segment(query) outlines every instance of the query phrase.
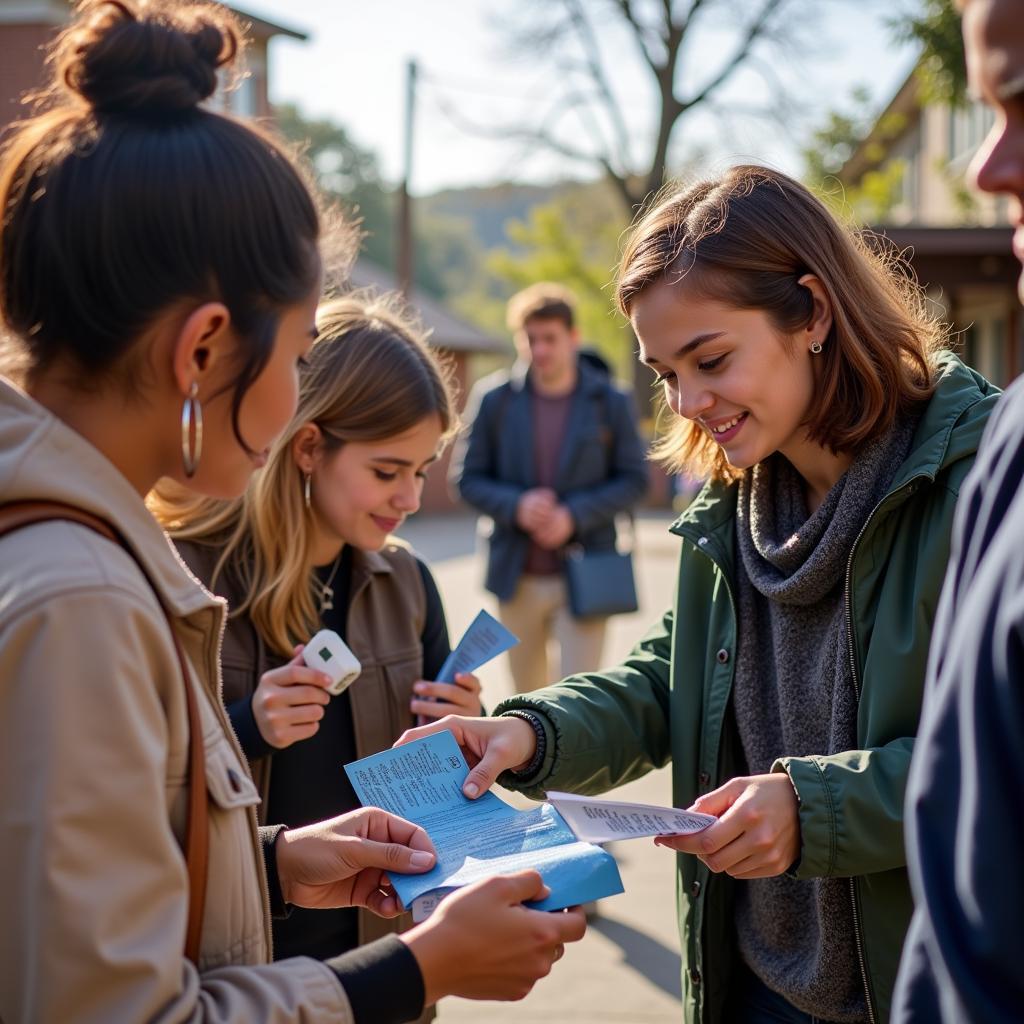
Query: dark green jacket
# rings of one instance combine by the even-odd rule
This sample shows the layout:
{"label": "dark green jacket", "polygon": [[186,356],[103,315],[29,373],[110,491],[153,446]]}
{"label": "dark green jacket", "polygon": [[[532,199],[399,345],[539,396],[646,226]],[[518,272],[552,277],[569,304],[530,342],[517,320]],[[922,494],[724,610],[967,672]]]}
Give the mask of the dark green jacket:
{"label": "dark green jacket", "polygon": [[[885,497],[872,512],[852,548],[847,566],[845,603],[850,627],[850,656],[859,698],[858,749],[828,756],[781,757],[772,769],[789,773],[799,796],[802,844],[797,877],[848,877],[872,1021],[887,1021],[899,955],[912,910],[903,843],[903,795],[919,717],[930,634],[948,556],[954,504],[999,391],[952,356],[943,357],[939,384],[919,423],[910,452]],[[735,485],[710,485],[671,528],[682,540],[676,603],[616,669],[571,678],[552,687],[505,701],[494,713],[516,707],[540,712],[549,738],[545,761],[525,791],[538,798],[546,788],[596,795],[673,761],[673,804],[681,808],[745,770],[730,707],[737,636],[735,593]],[[688,1023],[719,1024],[732,971],[735,942],[732,908],[733,879],[712,873],[691,854],[677,857],[677,884],[683,964],[684,1017]]]}

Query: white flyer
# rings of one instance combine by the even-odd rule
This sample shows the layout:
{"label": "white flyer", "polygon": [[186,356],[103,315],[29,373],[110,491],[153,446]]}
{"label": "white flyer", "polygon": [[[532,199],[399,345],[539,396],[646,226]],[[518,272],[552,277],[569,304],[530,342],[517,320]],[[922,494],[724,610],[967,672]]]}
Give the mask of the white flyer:
{"label": "white flyer", "polygon": [[699,833],[718,819],[711,815],[685,810],[642,804],[600,799],[553,791],[548,791],[545,798],[559,813],[579,839],[591,843],[603,843],[611,841],[665,835],[682,835]]}

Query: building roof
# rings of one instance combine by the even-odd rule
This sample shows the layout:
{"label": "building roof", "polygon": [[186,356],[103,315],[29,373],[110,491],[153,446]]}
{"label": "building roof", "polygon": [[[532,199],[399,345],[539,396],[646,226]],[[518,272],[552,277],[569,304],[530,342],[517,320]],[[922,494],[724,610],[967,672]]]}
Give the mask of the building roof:
{"label": "building roof", "polygon": [[301,41],[309,40],[309,35],[306,31],[282,25],[253,14],[234,5],[230,5],[231,9],[243,20],[250,23],[255,34],[265,37],[276,36],[284,36]]}
{"label": "building roof", "polygon": [[[408,299],[413,309],[419,316],[425,328],[430,331],[429,341],[433,346],[459,352],[481,352],[506,353],[510,350],[508,343],[485,332],[455,315],[438,300],[429,296],[420,289],[414,288]],[[359,258],[351,271],[348,283],[353,288],[375,288],[382,291],[398,291],[397,280],[392,272],[364,258]]]}
{"label": "building roof", "polygon": [[940,255],[945,256],[995,256],[1011,258],[1011,246],[1014,229],[1008,225],[988,226],[948,226],[940,227],[909,225],[895,227],[887,226],[872,229],[900,249],[912,248],[914,256]]}
{"label": "building roof", "polygon": [[[38,23],[59,25],[64,23],[68,16],[69,0],[0,0],[0,24],[27,24]],[[233,5],[229,5],[242,19],[250,23],[255,34],[264,38],[277,35],[281,35],[303,41],[309,39],[306,32],[276,23],[243,10]]]}
{"label": "building roof", "polygon": [[920,108],[920,85],[915,65],[885,108],[875,119],[871,129],[859,143],[836,176],[845,184],[855,183],[866,173],[882,161],[893,141],[890,128],[892,115],[903,115],[910,119]]}

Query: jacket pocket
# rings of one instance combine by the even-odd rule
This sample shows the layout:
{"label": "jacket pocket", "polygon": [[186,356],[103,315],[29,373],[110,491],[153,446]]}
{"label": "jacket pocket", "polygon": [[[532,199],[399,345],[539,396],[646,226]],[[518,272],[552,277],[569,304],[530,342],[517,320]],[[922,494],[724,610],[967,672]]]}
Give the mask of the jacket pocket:
{"label": "jacket pocket", "polygon": [[261,962],[267,958],[269,947],[262,902],[261,866],[257,859],[259,853],[254,834],[253,806],[259,803],[259,793],[227,737],[222,732],[207,737],[204,745],[206,781],[209,798],[209,833],[207,891],[201,952],[201,969],[207,969],[232,964]]}
{"label": "jacket pocket", "polygon": [[224,735],[220,733],[205,742],[205,765],[207,789],[213,802],[219,807],[225,810],[252,806],[260,802],[259,793],[247,770],[242,764]]}
{"label": "jacket pocket", "polygon": [[387,749],[401,733],[415,725],[414,717],[410,707],[410,702],[413,697],[412,685],[422,677],[422,654],[418,651],[413,654],[395,658],[383,664],[381,668],[388,704],[392,736],[381,745],[381,749]]}

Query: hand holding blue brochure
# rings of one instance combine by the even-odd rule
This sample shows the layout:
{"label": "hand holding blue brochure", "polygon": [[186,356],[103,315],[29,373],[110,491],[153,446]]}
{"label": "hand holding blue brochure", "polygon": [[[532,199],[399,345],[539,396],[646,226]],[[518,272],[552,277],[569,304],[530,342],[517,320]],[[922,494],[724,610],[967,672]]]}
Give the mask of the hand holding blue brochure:
{"label": "hand holding blue brochure", "polygon": [[[518,638],[486,611],[481,610],[467,629],[455,649],[451,651],[439,670],[435,681],[455,685],[455,674],[460,673],[471,673],[518,643]],[[420,714],[416,720],[416,725],[424,725],[431,720]]]}
{"label": "hand holding blue brochure", "polygon": [[461,792],[469,768],[451,732],[442,732],[344,766],[358,797],[365,806],[378,806],[422,826],[433,841],[439,859],[432,871],[419,875],[390,874],[396,893],[407,909],[420,897],[438,890],[449,890],[483,878],[530,868],[538,870],[552,893],[545,899],[529,904],[536,909],[555,910],[623,892],[623,887],[614,858],[595,844],[580,842],[556,810],[547,804],[527,811],[516,810],[490,791],[472,802]]}

